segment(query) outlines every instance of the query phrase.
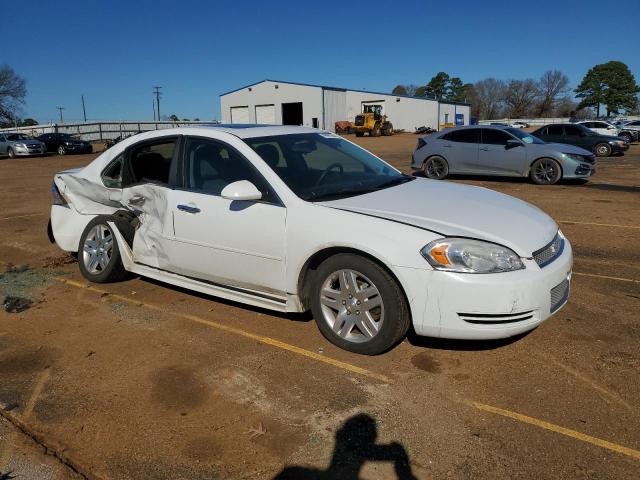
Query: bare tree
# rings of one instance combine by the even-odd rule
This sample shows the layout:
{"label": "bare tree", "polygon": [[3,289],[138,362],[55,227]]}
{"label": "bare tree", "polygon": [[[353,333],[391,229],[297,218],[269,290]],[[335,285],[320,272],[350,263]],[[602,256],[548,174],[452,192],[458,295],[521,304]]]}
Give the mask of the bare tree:
{"label": "bare tree", "polygon": [[510,80],[507,85],[505,92],[504,99],[507,109],[507,113],[510,117],[515,118],[525,117],[532,112],[532,108],[540,94],[536,81],[532,79],[526,79],[524,80]]}
{"label": "bare tree", "polygon": [[501,112],[505,90],[505,85],[504,81],[493,78],[488,78],[475,83],[473,87],[470,100],[473,107],[474,111],[479,119],[496,119]]}
{"label": "bare tree", "polygon": [[24,79],[15,73],[12,68],[5,64],[0,67],[0,122],[15,122],[17,111],[24,102],[24,98],[26,94],[26,83]]}
{"label": "bare tree", "polygon": [[552,116],[558,99],[566,94],[569,89],[569,80],[567,76],[558,70],[547,70],[542,76],[538,82],[538,88],[540,92],[540,99],[537,110],[537,115],[541,117],[547,117]]}

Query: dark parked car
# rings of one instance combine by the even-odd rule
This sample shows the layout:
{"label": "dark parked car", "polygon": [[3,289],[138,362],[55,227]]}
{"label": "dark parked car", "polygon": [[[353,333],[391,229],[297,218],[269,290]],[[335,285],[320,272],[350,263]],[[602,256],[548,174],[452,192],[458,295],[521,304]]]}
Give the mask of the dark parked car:
{"label": "dark parked car", "polygon": [[542,127],[531,133],[547,143],[558,143],[574,145],[593,152],[599,157],[605,157],[615,153],[622,153],[629,149],[629,144],[622,139],[615,136],[602,135],[594,132],[580,124],[555,124]]}
{"label": "dark parked car", "polygon": [[69,134],[61,133],[47,133],[36,138],[45,143],[48,152],[56,152],[60,155],[64,155],[68,153],[93,153],[92,145],[88,142],[77,138]]}

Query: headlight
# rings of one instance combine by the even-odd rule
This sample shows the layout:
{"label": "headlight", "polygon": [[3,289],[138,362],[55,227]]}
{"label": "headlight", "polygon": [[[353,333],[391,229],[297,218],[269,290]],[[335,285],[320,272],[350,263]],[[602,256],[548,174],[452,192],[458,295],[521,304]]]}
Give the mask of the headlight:
{"label": "headlight", "polygon": [[18,148],[26,148],[26,144],[22,143],[15,143],[14,146]]}
{"label": "headlight", "polygon": [[445,238],[431,242],[420,251],[423,256],[436,270],[464,273],[497,273],[517,270],[525,268],[519,256],[508,248],[495,244],[478,240],[462,238]]}
{"label": "headlight", "polygon": [[584,162],[584,157],[581,155],[569,153],[564,153],[563,155],[570,159],[580,162]]}

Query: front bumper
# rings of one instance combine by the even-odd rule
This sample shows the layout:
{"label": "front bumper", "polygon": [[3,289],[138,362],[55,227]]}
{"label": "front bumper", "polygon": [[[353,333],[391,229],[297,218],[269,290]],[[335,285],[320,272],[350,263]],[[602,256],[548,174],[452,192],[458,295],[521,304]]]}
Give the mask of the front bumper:
{"label": "front bumper", "polygon": [[424,294],[413,297],[411,304],[414,327],[417,334],[421,335],[457,339],[494,339],[510,337],[533,329],[559,310],[567,301],[569,292],[573,259],[571,246],[566,239],[563,253],[544,268],[540,268],[533,259],[524,259],[525,269],[513,272],[494,274],[461,274],[438,271],[425,272],[426,290]]}
{"label": "front bumper", "polygon": [[612,153],[623,153],[629,149],[629,144],[627,143],[623,143],[622,145],[618,145],[617,143],[613,145],[611,145],[612,149]]}
{"label": "front bumper", "polygon": [[18,156],[37,156],[46,154],[46,147],[42,146],[34,148],[30,147],[23,147],[13,146],[12,148],[15,155]]}

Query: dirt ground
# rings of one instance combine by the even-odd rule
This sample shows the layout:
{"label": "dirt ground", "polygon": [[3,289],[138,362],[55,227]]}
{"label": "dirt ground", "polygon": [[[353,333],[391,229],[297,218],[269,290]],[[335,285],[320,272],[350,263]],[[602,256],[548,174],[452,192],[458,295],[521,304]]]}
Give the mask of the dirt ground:
{"label": "dirt ground", "polygon": [[[540,187],[521,179],[454,177],[451,181],[480,185],[519,197],[542,208],[557,221],[574,246],[575,264],[569,305],[530,334],[502,342],[458,342],[411,337],[383,356],[362,357],[337,349],[323,339],[309,315],[282,315],[208,297],[140,278],[120,283],[88,286],[73,260],[48,242],[46,232],[53,173],[90,162],[96,155],[0,160],[0,294],[30,298],[34,304],[23,313],[0,313],[0,479],[269,479],[273,478],[382,479],[398,478],[503,479],[532,478],[639,479],[640,471],[640,145],[633,145],[627,155],[599,160],[598,172],[589,182]],[[404,134],[391,137],[357,139],[359,143],[407,172],[417,136]]]}

